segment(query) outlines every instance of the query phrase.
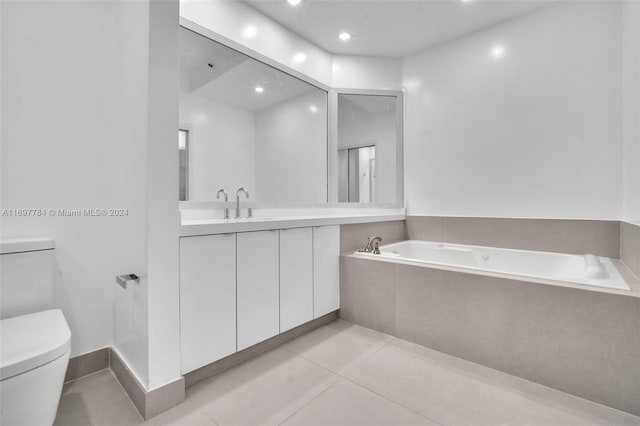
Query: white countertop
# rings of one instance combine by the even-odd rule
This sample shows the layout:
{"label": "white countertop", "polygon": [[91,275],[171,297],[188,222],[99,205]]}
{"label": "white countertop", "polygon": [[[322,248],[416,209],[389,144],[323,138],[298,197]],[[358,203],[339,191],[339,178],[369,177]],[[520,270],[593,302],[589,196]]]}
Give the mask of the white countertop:
{"label": "white countertop", "polygon": [[336,214],[299,216],[267,217],[232,219],[183,219],[180,231],[180,237],[203,235],[255,231],[315,226],[364,223],[403,220],[407,217],[404,213],[392,212],[385,214],[362,214],[354,215]]}

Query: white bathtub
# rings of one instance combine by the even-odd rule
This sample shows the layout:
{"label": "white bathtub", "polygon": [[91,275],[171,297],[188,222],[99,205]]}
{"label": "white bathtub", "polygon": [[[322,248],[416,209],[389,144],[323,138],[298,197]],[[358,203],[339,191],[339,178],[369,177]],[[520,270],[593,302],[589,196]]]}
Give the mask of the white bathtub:
{"label": "white bathtub", "polygon": [[580,284],[624,290],[631,289],[618,272],[611,259],[592,255],[579,255],[475,246],[423,241],[411,240],[382,246],[379,255],[356,252],[361,256],[397,259],[404,262],[447,266],[456,268],[481,271]]}

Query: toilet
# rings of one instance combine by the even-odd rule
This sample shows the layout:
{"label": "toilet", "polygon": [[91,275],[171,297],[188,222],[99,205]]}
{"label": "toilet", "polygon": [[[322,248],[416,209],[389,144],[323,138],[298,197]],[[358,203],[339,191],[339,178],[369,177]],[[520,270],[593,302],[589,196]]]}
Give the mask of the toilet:
{"label": "toilet", "polygon": [[62,311],[56,308],[56,273],[55,240],[49,237],[0,240],[0,338],[0,426],[47,426],[54,422],[70,354],[71,332]]}
{"label": "toilet", "polygon": [[9,426],[26,425],[40,426],[53,424],[56,414],[69,358],[71,333],[61,310],[54,309],[6,319],[0,321],[0,424]]}

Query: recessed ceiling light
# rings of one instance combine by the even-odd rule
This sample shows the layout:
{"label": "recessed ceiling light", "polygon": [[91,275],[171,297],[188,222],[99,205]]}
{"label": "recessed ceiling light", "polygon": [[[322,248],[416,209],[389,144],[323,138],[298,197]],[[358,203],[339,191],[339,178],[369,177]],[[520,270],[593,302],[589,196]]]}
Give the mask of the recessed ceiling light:
{"label": "recessed ceiling light", "polygon": [[349,32],[343,31],[345,32],[341,32],[338,37],[343,41],[347,41],[352,38],[352,36]]}
{"label": "recessed ceiling light", "polygon": [[469,3],[475,1],[473,0],[462,0],[463,3]]}
{"label": "recessed ceiling light", "polygon": [[264,88],[261,86],[256,86],[254,90],[255,90],[256,93],[262,93],[264,92]]}
{"label": "recessed ceiling light", "polygon": [[294,63],[301,63],[305,61],[306,59],[306,54],[301,52],[296,54],[295,54],[292,59]]}
{"label": "recessed ceiling light", "polygon": [[256,27],[251,25],[247,25],[247,26],[243,28],[242,33],[243,37],[249,39],[254,37],[257,33],[257,29]]}
{"label": "recessed ceiling light", "polygon": [[296,6],[300,4],[302,0],[287,0],[288,3],[292,6]]}
{"label": "recessed ceiling light", "polygon": [[500,59],[504,57],[506,52],[506,50],[505,46],[501,44],[497,44],[492,47],[491,52],[491,56],[495,59]]}
{"label": "recessed ceiling light", "polygon": [[309,106],[309,111],[314,114],[318,112],[318,110],[317,106],[312,104],[312,105]]}

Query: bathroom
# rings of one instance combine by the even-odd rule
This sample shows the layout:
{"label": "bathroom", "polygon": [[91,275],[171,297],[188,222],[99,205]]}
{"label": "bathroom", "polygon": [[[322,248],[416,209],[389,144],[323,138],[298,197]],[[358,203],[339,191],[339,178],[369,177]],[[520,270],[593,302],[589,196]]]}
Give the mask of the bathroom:
{"label": "bathroom", "polygon": [[640,2],[633,0],[371,0],[95,0],[1,0],[0,5],[0,163],[0,423],[4,425],[383,425],[640,425]]}

